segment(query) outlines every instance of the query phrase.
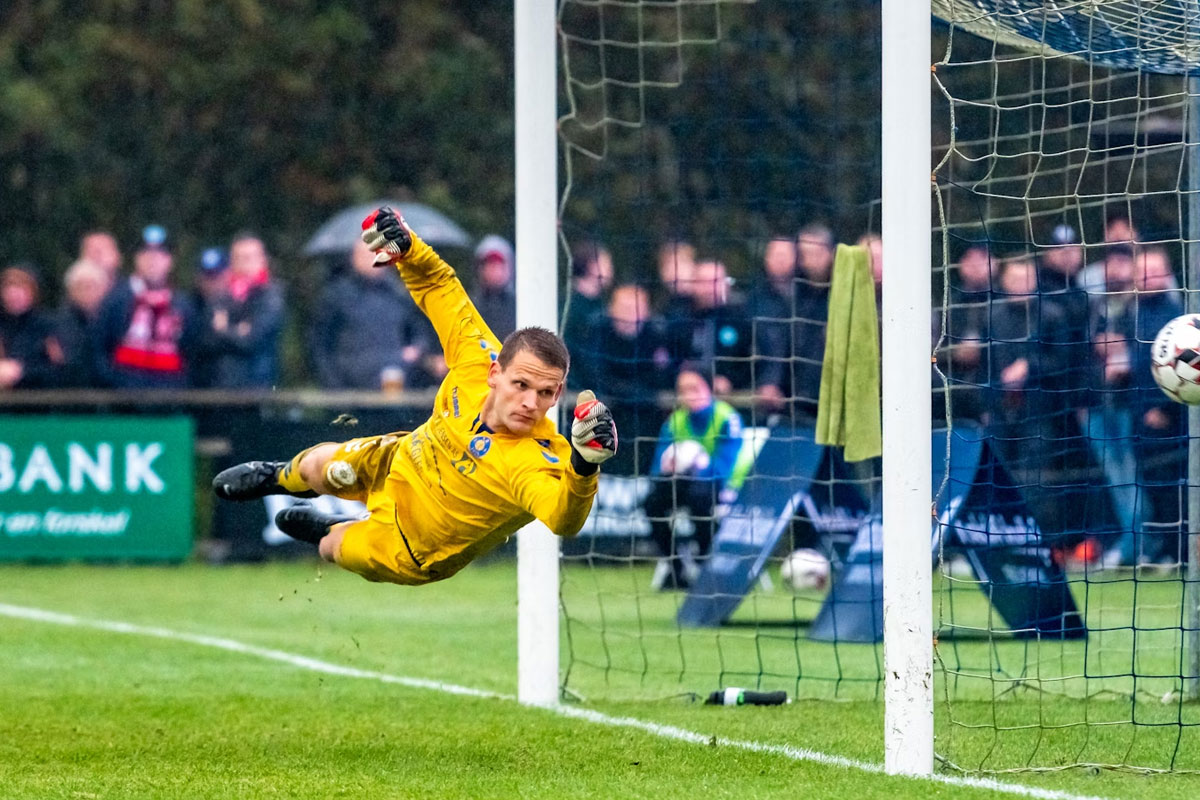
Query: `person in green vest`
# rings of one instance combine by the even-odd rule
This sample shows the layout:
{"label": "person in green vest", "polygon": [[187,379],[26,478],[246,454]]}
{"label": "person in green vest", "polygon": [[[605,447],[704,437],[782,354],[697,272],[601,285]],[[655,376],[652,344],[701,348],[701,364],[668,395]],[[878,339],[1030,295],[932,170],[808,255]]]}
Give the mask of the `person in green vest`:
{"label": "person in green vest", "polygon": [[[651,521],[651,535],[665,559],[656,574],[655,586],[662,589],[686,589],[699,571],[697,560],[709,552],[714,528],[714,505],[732,502],[744,482],[752,462],[752,449],[743,446],[741,415],[728,403],[714,398],[708,378],[695,363],[684,363],[676,380],[677,406],[662,426],[650,473],[653,487],[645,503],[645,510]],[[678,535],[674,525],[675,510],[686,508],[694,530],[690,538]]]}

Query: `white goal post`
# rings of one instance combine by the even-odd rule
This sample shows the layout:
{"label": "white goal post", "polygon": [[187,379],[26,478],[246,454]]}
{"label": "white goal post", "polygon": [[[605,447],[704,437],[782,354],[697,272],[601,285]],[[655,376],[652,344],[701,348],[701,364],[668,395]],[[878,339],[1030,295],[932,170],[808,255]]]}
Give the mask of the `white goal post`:
{"label": "white goal post", "polygon": [[930,85],[931,15],[929,4],[882,0],[882,229],[884,270],[882,303],[883,547],[883,593],[885,685],[885,768],[889,774],[931,774],[933,769],[933,673],[931,521],[932,491],[930,352],[928,336],[931,310],[931,89]]}
{"label": "white goal post", "polygon": [[[928,345],[931,288],[930,61],[930,6],[883,0],[883,231],[885,273],[883,303],[884,551],[884,599],[886,676],[885,765],[891,773],[928,774],[933,770],[932,571],[930,552],[931,466],[930,353]],[[518,0],[515,6],[517,323],[555,328],[557,311],[557,160],[556,97],[557,0]],[[536,522],[520,532],[518,548],[518,697],[525,704],[550,704],[558,702],[558,542]]]}
{"label": "white goal post", "polygon": [[[517,326],[535,325],[557,331],[557,244],[557,67],[556,0],[517,0],[514,7],[516,232],[516,282]],[[557,704],[559,685],[559,543],[544,524],[535,521],[518,533],[518,698],[521,703],[542,705]]]}

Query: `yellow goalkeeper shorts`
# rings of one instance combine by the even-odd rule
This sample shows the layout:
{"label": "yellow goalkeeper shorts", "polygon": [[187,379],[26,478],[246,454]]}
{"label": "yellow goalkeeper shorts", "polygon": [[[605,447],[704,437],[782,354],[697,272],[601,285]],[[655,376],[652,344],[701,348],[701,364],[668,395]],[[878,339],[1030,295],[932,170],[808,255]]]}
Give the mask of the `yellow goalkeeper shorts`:
{"label": "yellow goalkeeper shorts", "polygon": [[368,519],[353,523],[344,529],[340,547],[335,556],[338,565],[370,581],[416,585],[438,580],[441,576],[421,568],[399,525],[400,513],[396,503],[402,503],[411,494],[401,477],[391,474],[392,457],[406,433],[397,432],[379,436],[354,439],[340,444],[331,461],[344,461],[354,469],[355,479],[352,484],[335,492],[336,496],[365,503],[370,515]]}

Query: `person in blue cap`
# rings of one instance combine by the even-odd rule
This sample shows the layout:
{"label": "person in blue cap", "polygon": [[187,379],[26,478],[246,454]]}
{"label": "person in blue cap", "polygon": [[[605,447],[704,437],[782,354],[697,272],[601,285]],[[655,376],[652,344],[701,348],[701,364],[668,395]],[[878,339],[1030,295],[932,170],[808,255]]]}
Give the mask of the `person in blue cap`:
{"label": "person in blue cap", "polygon": [[[230,298],[228,292],[228,253],[221,247],[212,246],[204,249],[198,259],[196,277],[192,292],[192,299],[202,331],[210,330],[216,317],[228,314]],[[213,342],[206,336],[202,335],[199,345],[199,356],[193,366],[192,375],[193,386],[199,388],[212,388],[215,381]]]}

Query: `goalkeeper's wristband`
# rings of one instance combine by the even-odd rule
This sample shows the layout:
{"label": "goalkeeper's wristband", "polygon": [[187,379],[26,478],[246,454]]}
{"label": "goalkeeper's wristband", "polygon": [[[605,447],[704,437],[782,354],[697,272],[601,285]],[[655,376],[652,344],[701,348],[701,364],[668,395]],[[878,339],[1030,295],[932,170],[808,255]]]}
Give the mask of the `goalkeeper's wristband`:
{"label": "goalkeeper's wristband", "polygon": [[593,475],[597,473],[599,469],[599,464],[588,462],[572,445],[571,452],[571,465],[575,472],[580,475],[585,477]]}

